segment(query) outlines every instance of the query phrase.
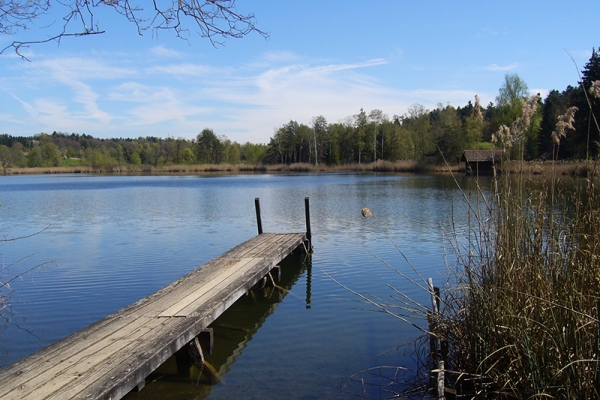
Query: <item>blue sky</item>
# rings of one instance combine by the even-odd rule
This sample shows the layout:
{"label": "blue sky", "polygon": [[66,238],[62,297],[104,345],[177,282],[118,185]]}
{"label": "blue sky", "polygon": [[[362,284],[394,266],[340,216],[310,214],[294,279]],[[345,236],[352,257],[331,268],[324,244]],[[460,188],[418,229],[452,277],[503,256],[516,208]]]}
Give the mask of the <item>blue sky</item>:
{"label": "blue sky", "polygon": [[[34,45],[25,51],[30,61],[23,61],[9,50],[0,56],[0,133],[29,136],[42,132],[86,133],[99,138],[152,136],[193,138],[206,127],[237,142],[267,143],[277,128],[291,120],[310,125],[312,118],[322,114],[329,122],[338,122],[360,111],[379,109],[389,116],[405,114],[415,102],[429,109],[442,105],[464,106],[478,94],[484,104],[494,101],[506,73],[517,73],[534,93],[545,95],[552,89],[562,90],[578,82],[577,70],[569,54],[582,70],[594,47],[600,47],[600,1],[419,1],[237,0],[238,12],[254,12],[257,26],[271,35],[267,40],[256,34],[226,41],[224,47],[214,47],[206,40],[193,35],[186,42],[168,33],[138,35],[135,27],[116,14],[98,13],[97,20],[107,33],[91,37],[65,39],[59,44]],[[21,37],[0,37],[2,47]],[[27,34],[47,34],[43,31],[32,29]],[[58,13],[49,18],[60,20]]]}

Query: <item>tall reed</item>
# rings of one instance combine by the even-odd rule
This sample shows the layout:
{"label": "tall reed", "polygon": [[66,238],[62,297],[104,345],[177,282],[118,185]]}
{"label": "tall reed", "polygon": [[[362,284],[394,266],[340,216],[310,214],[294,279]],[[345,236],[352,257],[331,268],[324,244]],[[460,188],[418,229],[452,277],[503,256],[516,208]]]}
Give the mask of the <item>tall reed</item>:
{"label": "tall reed", "polygon": [[521,184],[516,176],[503,175],[491,199],[480,202],[484,207],[471,209],[472,221],[466,245],[461,244],[455,233],[450,235],[458,259],[453,285],[446,290],[440,335],[450,344],[450,354],[447,363],[451,369],[483,378],[489,385],[486,394],[493,393],[519,398],[543,397],[554,398],[600,398],[600,365],[598,361],[600,330],[600,262],[600,198],[594,184],[586,185],[576,181],[570,188],[554,186],[556,193],[551,193],[552,184],[526,181]]}
{"label": "tall reed", "polygon": [[447,232],[457,260],[450,279],[451,283],[445,290],[442,312],[433,334],[442,338],[449,348],[446,366],[451,372],[449,384],[462,388],[469,380],[470,396],[486,398],[600,398],[600,213],[600,195],[595,182],[596,165],[589,165],[586,178],[574,177],[567,180],[554,173],[533,180],[528,173],[505,168],[493,179],[493,187],[488,190],[481,188],[473,195],[465,195],[469,209],[467,234]]}

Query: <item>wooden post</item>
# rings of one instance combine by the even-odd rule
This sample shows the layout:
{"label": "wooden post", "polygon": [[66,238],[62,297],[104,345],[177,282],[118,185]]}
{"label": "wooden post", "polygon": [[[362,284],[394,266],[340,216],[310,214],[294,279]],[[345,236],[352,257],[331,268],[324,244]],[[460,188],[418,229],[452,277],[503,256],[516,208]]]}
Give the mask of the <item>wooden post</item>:
{"label": "wooden post", "polygon": [[279,282],[281,279],[281,267],[280,265],[276,265],[276,266],[272,268],[270,272],[275,282]]}
{"label": "wooden post", "polygon": [[138,392],[140,392],[145,386],[145,379],[143,379],[143,380],[139,382],[137,386],[135,387],[135,391]]}
{"label": "wooden post", "polygon": [[307,251],[308,253],[312,253],[312,238],[310,222],[310,214],[309,201],[309,197],[305,197],[305,207],[306,221],[306,225],[307,233],[306,231],[307,243]]}
{"label": "wooden post", "polygon": [[432,366],[436,368],[430,372],[437,374],[433,385],[436,389],[437,399],[441,400],[445,398],[445,384],[444,361],[440,347],[441,347],[440,338],[435,334],[436,326],[439,317],[441,301],[440,296],[440,289],[434,286],[432,278],[428,278],[428,283],[432,304],[432,310],[430,314],[430,321],[429,325],[430,335],[430,348],[432,360]]}
{"label": "wooden post", "polygon": [[205,328],[198,336],[199,341],[204,353],[211,354],[213,353],[214,343],[214,338],[213,329],[211,328]]}
{"label": "wooden post", "polygon": [[192,341],[188,343],[188,350],[191,358],[197,368],[202,372],[206,372],[211,384],[215,384],[221,382],[222,380],[217,370],[205,359],[201,345],[197,336]]}
{"label": "wooden post", "polygon": [[255,205],[257,221],[258,233],[259,235],[263,233],[262,223],[261,218],[260,203],[259,198],[255,198]]}

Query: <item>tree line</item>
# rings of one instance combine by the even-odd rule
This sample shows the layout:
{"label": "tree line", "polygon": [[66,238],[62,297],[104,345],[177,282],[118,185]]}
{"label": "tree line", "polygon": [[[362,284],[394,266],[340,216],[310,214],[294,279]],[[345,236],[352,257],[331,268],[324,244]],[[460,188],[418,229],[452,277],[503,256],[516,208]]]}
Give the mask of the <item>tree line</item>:
{"label": "tree line", "polygon": [[231,142],[227,137],[216,135],[213,130],[206,128],[192,140],[169,137],[165,139],[157,137],[106,139],[95,138],[90,135],[82,134],[54,132],[50,134],[42,133],[31,137],[0,135],[0,161],[5,169],[10,166],[19,167],[49,167],[83,165],[99,168],[107,168],[124,165],[147,165],[156,166],[183,164],[218,164],[225,163],[238,164],[242,163],[253,164],[262,162],[267,145],[259,144]]}
{"label": "tree line", "polygon": [[[463,107],[439,104],[434,110],[427,110],[423,105],[413,104],[404,115],[389,117],[380,110],[367,111],[360,109],[358,113],[339,122],[329,124],[323,116],[314,117],[310,125],[300,124],[292,120],[278,128],[270,140],[264,159],[265,163],[322,163],[330,165],[373,162],[379,159],[389,161],[410,160],[428,163],[457,162],[466,149],[485,150],[497,149],[502,145],[494,142],[493,138],[502,127],[508,127],[522,117],[528,101],[535,101],[534,113],[530,116],[519,137],[513,138],[520,145],[510,148],[510,157],[528,160],[541,159],[574,159],[579,160],[597,156],[600,144],[598,121],[600,117],[599,100],[590,94],[595,82],[600,81],[600,53],[593,49],[591,58],[582,71],[581,80],[577,86],[569,86],[561,92],[557,90],[550,91],[544,100],[536,96],[530,97],[527,85],[517,74],[507,74],[495,100],[484,107],[480,104],[478,96]],[[577,107],[573,130],[562,141],[556,154],[552,137],[558,121],[573,106]]]}
{"label": "tree line", "polygon": [[[458,162],[465,149],[487,150],[499,147],[493,138],[503,126],[509,126],[523,115],[527,100],[536,102],[534,110],[518,137],[512,139],[520,144],[510,149],[510,157],[528,160],[541,159],[584,159],[598,156],[600,143],[598,99],[591,94],[595,82],[600,81],[600,53],[595,49],[582,71],[578,86],[569,86],[561,92],[552,89],[544,99],[529,96],[527,85],[517,74],[507,74],[495,100],[484,107],[477,96],[464,107],[440,104],[432,111],[419,104],[411,105],[405,114],[390,117],[378,109],[367,111],[360,109],[356,114],[331,124],[322,115],[314,117],[308,125],[292,120],[276,129],[268,144],[238,143],[207,128],[192,139],[148,137],[133,139],[100,139],[84,134],[54,132],[50,134],[43,133],[29,137],[16,137],[5,134],[0,136],[0,161],[3,167],[48,167],[68,165],[88,165],[94,167],[112,167],[125,164],[158,166],[178,164],[286,164],[301,163],[333,165],[372,162],[378,160],[396,161],[407,160],[429,163]],[[562,141],[556,150],[552,135],[560,118],[573,106],[577,107],[573,129]]]}

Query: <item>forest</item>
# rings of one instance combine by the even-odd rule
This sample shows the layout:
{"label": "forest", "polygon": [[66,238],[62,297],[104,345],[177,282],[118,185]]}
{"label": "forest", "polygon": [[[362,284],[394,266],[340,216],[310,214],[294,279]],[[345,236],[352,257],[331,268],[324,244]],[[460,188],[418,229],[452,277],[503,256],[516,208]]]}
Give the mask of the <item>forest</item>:
{"label": "forest", "polygon": [[[507,74],[495,100],[484,106],[480,104],[478,96],[463,107],[440,104],[432,111],[419,104],[412,105],[404,114],[390,116],[378,109],[367,111],[361,109],[340,121],[331,123],[323,115],[315,116],[308,125],[292,120],[275,129],[268,144],[238,143],[205,127],[194,139],[153,137],[101,139],[84,134],[58,132],[37,134],[30,137],[15,136],[5,133],[0,135],[0,160],[5,172],[7,167],[49,167],[83,165],[99,168],[110,168],[122,165],[148,165],[156,167],[183,164],[285,164],[304,163],[330,166],[369,163],[379,160],[391,161],[408,160],[429,164],[457,163],[466,149],[489,150],[499,148],[498,133],[521,117],[527,101],[534,101],[533,114],[520,134],[511,138],[514,145],[508,149],[509,158],[523,160],[582,160],[597,157],[600,145],[598,99],[590,92],[599,87],[593,84],[600,80],[600,52],[593,49],[591,57],[582,70],[579,82],[562,90],[551,90],[544,99],[537,96],[531,97],[526,82],[516,74]],[[558,122],[572,107],[577,107],[572,128],[562,140],[552,140]]]}

